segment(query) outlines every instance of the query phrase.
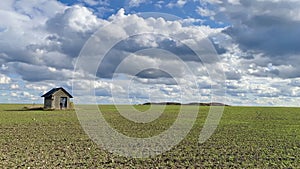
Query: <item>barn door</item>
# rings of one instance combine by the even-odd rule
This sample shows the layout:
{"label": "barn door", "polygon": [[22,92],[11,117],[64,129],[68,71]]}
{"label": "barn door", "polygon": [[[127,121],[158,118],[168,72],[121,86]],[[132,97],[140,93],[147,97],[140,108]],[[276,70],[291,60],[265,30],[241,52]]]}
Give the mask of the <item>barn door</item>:
{"label": "barn door", "polygon": [[67,97],[61,97],[60,100],[60,108],[67,108]]}

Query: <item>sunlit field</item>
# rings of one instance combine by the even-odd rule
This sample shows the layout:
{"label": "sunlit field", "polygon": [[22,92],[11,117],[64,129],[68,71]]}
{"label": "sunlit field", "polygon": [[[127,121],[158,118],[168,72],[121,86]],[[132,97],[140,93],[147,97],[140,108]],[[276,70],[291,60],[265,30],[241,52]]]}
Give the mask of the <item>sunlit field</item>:
{"label": "sunlit field", "polygon": [[[250,107],[226,107],[220,123],[217,129],[210,139],[202,144],[198,143],[199,134],[206,118],[209,107],[201,107],[194,127],[183,141],[171,150],[167,152],[152,158],[140,159],[128,158],[115,155],[103,149],[93,142],[82,129],[76,115],[75,111],[21,111],[25,105],[0,105],[0,168],[10,168],[14,167],[29,168],[110,168],[203,168],[300,168],[300,108]],[[100,107],[107,121],[118,131],[126,135],[133,137],[150,137],[168,129],[177,117],[178,110],[180,106],[167,106],[166,110],[158,119],[146,124],[136,124],[120,116],[114,106],[106,105]],[[149,106],[135,106],[140,110],[147,110]]]}

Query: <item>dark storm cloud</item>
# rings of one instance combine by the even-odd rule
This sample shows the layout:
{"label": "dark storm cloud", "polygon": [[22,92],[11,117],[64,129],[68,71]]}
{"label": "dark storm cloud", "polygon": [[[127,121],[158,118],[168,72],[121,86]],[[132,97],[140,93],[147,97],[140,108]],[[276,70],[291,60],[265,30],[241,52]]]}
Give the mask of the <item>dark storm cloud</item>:
{"label": "dark storm cloud", "polygon": [[[292,78],[299,77],[300,67],[299,69],[300,60],[298,59],[300,54],[300,14],[299,16],[300,1],[285,0],[271,1],[249,0],[240,0],[239,3],[233,3],[227,0],[215,5],[215,14],[214,16],[215,20],[227,23],[231,25],[222,31],[231,37],[233,42],[234,43],[238,44],[239,48],[246,53],[248,57],[242,57],[249,60],[249,62],[253,62],[267,67],[268,63],[273,63],[276,66],[292,66],[292,68],[286,69],[279,69],[268,72],[264,72],[262,71],[254,73],[255,76],[272,76],[284,78]],[[260,54],[269,62],[267,63],[257,63],[255,55]],[[260,62],[263,59],[259,58]]]}
{"label": "dark storm cloud", "polygon": [[294,18],[298,16],[293,16],[292,12],[300,8],[300,3],[295,1],[281,1],[275,2],[269,1],[241,0],[239,5],[233,5],[227,2],[223,4],[226,8],[225,12],[220,12],[216,17],[224,20],[224,16],[228,18],[233,25],[224,30],[223,32],[231,36],[237,44],[238,43],[243,50],[253,50],[265,53],[271,56],[295,54],[299,54],[300,50],[299,46],[300,40],[299,35],[300,37],[300,20]]}
{"label": "dark storm cloud", "polygon": [[300,29],[300,22],[296,21],[286,21],[282,18],[273,16],[254,16],[248,20],[248,22],[243,25],[234,26],[227,29],[223,31],[225,33],[229,35],[233,38],[235,42],[239,44],[241,49],[245,51],[250,50],[254,50],[258,52],[262,52],[266,54],[271,56],[275,56],[295,54],[299,54],[300,52],[299,44],[300,44]]}
{"label": "dark storm cloud", "polygon": [[31,57],[31,51],[28,51],[21,48],[19,48],[16,46],[9,45],[7,44],[3,44],[2,46],[1,44],[0,54],[1,60],[6,63],[13,62],[19,62],[30,63],[37,64],[38,62],[38,61],[35,57]]}
{"label": "dark storm cloud", "polygon": [[111,97],[112,95],[110,90],[108,89],[95,89],[95,95],[98,96],[106,96]]}
{"label": "dark storm cloud", "polygon": [[144,70],[140,72],[137,74],[136,75],[137,77],[149,79],[162,78],[172,78],[172,76],[168,74],[168,73],[158,69],[147,69],[145,70]]}
{"label": "dark storm cloud", "polygon": [[214,42],[214,41],[211,37],[210,40],[213,46],[217,53],[218,54],[220,55],[226,53],[227,52],[226,48],[225,48],[221,45],[218,43]]}
{"label": "dark storm cloud", "polygon": [[[116,50],[125,51],[129,53],[134,53],[141,50],[152,48],[160,48],[160,49],[168,51],[176,55],[185,61],[190,61],[201,62],[200,58],[199,58],[193,50],[186,45],[181,42],[165,36],[164,35],[156,34],[140,34],[142,35],[138,35],[132,36],[120,42],[114,47]],[[146,41],[145,43],[141,43],[141,41]],[[149,41],[151,42],[146,42]],[[156,56],[151,56],[154,57]],[[163,59],[165,58],[160,58]]]}
{"label": "dark storm cloud", "polygon": [[225,73],[226,79],[229,80],[240,80],[242,76],[241,75],[240,73],[233,71],[228,71],[226,72]]}
{"label": "dark storm cloud", "polygon": [[60,71],[48,69],[48,67],[46,66],[41,66],[33,65],[22,63],[12,63],[8,65],[13,68],[10,69],[14,69],[11,71],[18,73],[23,79],[24,80],[32,82],[35,82],[47,80],[62,80],[71,79],[72,74],[69,72]]}
{"label": "dark storm cloud", "polygon": [[142,84],[158,84],[173,85],[178,85],[177,81],[175,80],[177,79],[171,78],[169,76],[166,78],[158,78],[152,79],[154,78],[150,79],[152,78],[147,79],[143,79],[136,77],[138,78],[134,78],[135,81]]}

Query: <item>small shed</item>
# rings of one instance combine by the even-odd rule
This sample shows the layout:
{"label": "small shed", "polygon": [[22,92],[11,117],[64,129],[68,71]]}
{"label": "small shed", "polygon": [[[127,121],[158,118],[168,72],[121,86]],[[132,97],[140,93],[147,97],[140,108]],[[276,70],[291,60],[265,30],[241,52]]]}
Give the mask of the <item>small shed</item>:
{"label": "small shed", "polygon": [[44,97],[44,108],[47,109],[68,109],[71,107],[70,102],[70,98],[73,98],[73,96],[67,92],[64,88],[60,87],[58,88],[54,88],[49,91],[40,97]]}

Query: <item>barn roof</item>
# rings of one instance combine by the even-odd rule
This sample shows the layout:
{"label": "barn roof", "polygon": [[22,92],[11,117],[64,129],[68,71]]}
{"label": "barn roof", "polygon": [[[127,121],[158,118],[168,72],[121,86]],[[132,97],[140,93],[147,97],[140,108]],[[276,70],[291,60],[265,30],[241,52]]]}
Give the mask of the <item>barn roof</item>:
{"label": "barn roof", "polygon": [[49,91],[40,97],[48,97],[52,95],[56,92],[61,89],[61,90],[71,98],[73,98],[73,96],[67,92],[64,88],[60,87],[58,88],[54,88]]}

